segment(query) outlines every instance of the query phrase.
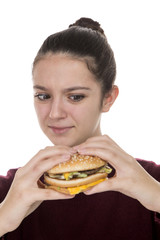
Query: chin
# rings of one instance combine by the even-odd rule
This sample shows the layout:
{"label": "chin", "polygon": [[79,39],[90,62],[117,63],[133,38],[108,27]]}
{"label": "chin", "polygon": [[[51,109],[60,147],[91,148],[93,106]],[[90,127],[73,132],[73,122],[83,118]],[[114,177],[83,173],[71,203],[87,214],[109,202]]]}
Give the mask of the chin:
{"label": "chin", "polygon": [[74,136],[69,136],[65,135],[67,136],[63,135],[55,136],[47,134],[46,135],[49,139],[54,145],[62,145],[66,146],[71,147],[78,145],[84,142],[87,138],[75,138],[76,133],[75,135],[74,133]]}
{"label": "chin", "polygon": [[69,139],[71,138],[64,137],[60,136],[62,137],[55,137],[51,136],[53,137],[49,137],[50,141],[55,145],[62,145],[70,147],[72,147],[76,145],[79,145],[75,143],[77,142]]}

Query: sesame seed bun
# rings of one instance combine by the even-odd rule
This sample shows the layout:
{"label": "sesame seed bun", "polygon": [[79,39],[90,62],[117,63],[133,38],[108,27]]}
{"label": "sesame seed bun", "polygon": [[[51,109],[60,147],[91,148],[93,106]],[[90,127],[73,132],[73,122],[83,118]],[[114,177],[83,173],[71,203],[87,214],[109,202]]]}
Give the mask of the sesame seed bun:
{"label": "sesame seed bun", "polygon": [[71,156],[70,160],[59,164],[55,166],[51,169],[46,172],[49,173],[55,174],[68,172],[77,171],[81,171],[93,169],[103,166],[106,162],[99,158],[100,157],[94,156],[88,156],[77,154],[73,154],[75,155]]}

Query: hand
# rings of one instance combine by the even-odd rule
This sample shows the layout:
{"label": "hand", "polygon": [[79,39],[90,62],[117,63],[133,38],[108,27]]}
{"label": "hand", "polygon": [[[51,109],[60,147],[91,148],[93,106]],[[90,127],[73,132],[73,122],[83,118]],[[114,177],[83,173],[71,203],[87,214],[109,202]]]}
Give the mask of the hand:
{"label": "hand", "polygon": [[84,143],[74,147],[80,154],[89,155],[95,155],[110,163],[115,169],[116,173],[114,177],[110,178],[103,182],[97,185],[90,190],[85,192],[87,195],[106,191],[110,190],[114,191],[118,191],[126,195],[136,199],[143,205],[147,208],[151,210],[159,212],[160,210],[160,183],[147,173],[143,167],[131,156],[123,150],[110,138],[106,135],[103,136],[95,137],[89,139]]}
{"label": "hand", "polygon": [[[21,168],[17,171],[14,179],[10,189],[5,199],[0,206],[0,218],[4,221],[0,221],[0,226],[1,230],[5,225],[5,229],[2,233],[0,230],[0,235],[2,235],[17,228],[23,219],[32,212],[40,205],[43,200],[66,199],[72,198],[75,196],[66,195],[55,191],[50,189],[43,189],[39,188],[37,183],[39,179],[43,174],[46,171],[50,169],[55,165],[61,162],[68,160],[74,152],[71,148],[62,146],[57,146],[53,147],[48,147],[43,150],[40,150],[25,166]],[[3,226],[1,226],[2,222],[3,222]]]}

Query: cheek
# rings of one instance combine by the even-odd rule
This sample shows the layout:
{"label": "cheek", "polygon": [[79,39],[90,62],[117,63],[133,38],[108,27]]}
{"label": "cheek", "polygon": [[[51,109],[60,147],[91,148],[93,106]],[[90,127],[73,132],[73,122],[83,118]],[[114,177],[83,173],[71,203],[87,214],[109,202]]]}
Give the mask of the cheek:
{"label": "cheek", "polygon": [[68,115],[72,116],[72,120],[73,118],[76,122],[80,122],[83,121],[84,118],[85,120],[86,112],[87,114],[86,107],[82,106],[78,105],[80,106],[76,106],[75,108],[75,106],[68,108]]}
{"label": "cheek", "polygon": [[80,107],[80,106],[76,109],[77,108],[72,109],[71,113],[72,115],[72,119],[73,117],[75,121],[84,128],[88,128],[89,126],[94,124],[95,123],[96,123],[100,116],[100,111],[98,107],[99,106],[91,105],[90,106],[86,106]]}
{"label": "cheek", "polygon": [[42,122],[49,114],[49,107],[48,107],[45,105],[41,105],[35,104],[34,107],[35,105],[35,109],[39,122],[41,122],[42,124]]}

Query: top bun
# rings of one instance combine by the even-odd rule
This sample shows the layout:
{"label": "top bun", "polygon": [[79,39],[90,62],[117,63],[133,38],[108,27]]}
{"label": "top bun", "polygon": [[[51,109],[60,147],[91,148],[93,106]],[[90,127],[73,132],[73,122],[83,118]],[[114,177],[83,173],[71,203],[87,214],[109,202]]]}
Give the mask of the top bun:
{"label": "top bun", "polygon": [[46,172],[49,173],[55,174],[68,172],[77,171],[83,171],[98,168],[104,165],[106,162],[99,158],[100,157],[94,156],[89,156],[77,154],[74,154],[70,159],[70,160],[59,164],[55,166],[51,169]]}
{"label": "top bun", "polygon": [[99,23],[98,22],[91,19],[91,18],[87,18],[83,17],[81,18],[74,23],[68,26],[70,27],[75,26],[79,26],[85,28],[89,28],[91,29],[99,32],[105,36],[103,29],[101,28]]}

